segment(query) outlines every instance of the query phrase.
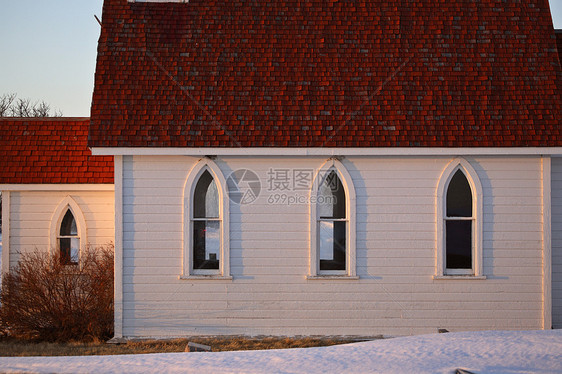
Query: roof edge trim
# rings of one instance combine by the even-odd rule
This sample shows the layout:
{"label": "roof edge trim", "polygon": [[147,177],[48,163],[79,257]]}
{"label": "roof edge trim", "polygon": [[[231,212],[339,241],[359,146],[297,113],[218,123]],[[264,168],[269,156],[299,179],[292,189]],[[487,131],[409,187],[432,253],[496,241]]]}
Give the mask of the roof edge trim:
{"label": "roof edge trim", "polygon": [[562,156],[562,147],[488,147],[484,148],[466,147],[444,148],[401,148],[281,148],[256,147],[248,148],[181,148],[131,147],[91,147],[92,155],[152,155],[189,156],[204,156],[208,155],[225,156],[452,156],[536,156],[540,155],[555,156]]}
{"label": "roof edge trim", "polygon": [[54,123],[61,122],[72,122],[89,121],[91,117],[0,117],[0,122],[56,122]]}
{"label": "roof edge trim", "polygon": [[0,191],[114,191],[114,184],[0,184]]}
{"label": "roof edge trim", "polygon": [[129,3],[137,3],[135,2],[144,3],[187,3],[190,1],[188,0],[128,0]]}

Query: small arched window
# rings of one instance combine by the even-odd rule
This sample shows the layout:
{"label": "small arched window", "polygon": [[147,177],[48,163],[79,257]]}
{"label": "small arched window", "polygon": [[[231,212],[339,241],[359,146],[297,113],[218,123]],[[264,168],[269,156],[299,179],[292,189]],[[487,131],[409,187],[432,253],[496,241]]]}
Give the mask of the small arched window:
{"label": "small arched window", "polygon": [[60,257],[61,263],[68,265],[75,265],[79,263],[80,243],[80,238],[78,233],[78,229],[75,217],[72,213],[71,209],[68,208],[61,222],[58,239],[59,243]]}
{"label": "small arched window", "polygon": [[308,279],[317,279],[342,278],[353,279],[357,278],[356,272],[355,211],[356,197],[352,179],[345,167],[340,161],[334,158],[327,161],[315,175],[310,194],[310,263]]}
{"label": "small arched window", "polygon": [[201,175],[197,183],[194,192],[193,205],[193,269],[219,269],[221,238],[221,222],[219,205],[219,196],[216,183],[207,169]]}
{"label": "small arched window", "polygon": [[482,188],[477,174],[473,167],[465,159],[456,159],[447,166],[441,177],[437,191],[437,269],[436,273],[437,277],[443,276],[447,277],[454,276],[470,276],[482,278],[482,215]]}
{"label": "small arched window", "polygon": [[184,234],[183,249],[184,247],[182,279],[231,279],[229,266],[229,202],[228,193],[226,189],[227,183],[218,165],[211,158],[204,158],[194,165],[187,178],[184,188],[184,197],[183,210],[184,222],[183,229]]}
{"label": "small arched window", "polygon": [[51,250],[57,253],[60,258],[61,263],[68,265],[79,265],[81,253],[86,248],[87,242],[87,230],[85,218],[79,206],[71,196],[66,196],[59,204],[52,217],[50,227],[50,246]]}

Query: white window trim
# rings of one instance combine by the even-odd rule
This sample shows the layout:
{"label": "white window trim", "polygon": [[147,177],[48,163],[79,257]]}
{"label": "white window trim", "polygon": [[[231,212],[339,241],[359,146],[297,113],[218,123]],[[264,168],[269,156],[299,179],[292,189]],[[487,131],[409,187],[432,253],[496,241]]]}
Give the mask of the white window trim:
{"label": "white window trim", "polygon": [[53,254],[60,251],[59,238],[60,226],[67,210],[70,209],[73,215],[77,225],[78,237],[80,241],[80,246],[78,264],[81,264],[82,253],[86,250],[88,244],[86,220],[79,206],[73,198],[69,194],[59,204],[52,216],[50,226],[50,241],[49,246]]}
{"label": "white window trim", "polygon": [[92,147],[92,155],[175,155],[201,157],[210,154],[220,156],[319,156],[331,157],[335,155],[344,156],[397,156],[401,157],[412,156],[435,156],[448,157],[471,156],[541,156],[546,155],[561,156],[561,147],[448,147],[444,148],[436,147],[352,147],[344,148],[314,147],[310,148],[302,147],[238,147],[234,148],[222,147],[113,147]]}
{"label": "white window trim", "polygon": [[[313,280],[318,279],[323,280],[332,279],[336,280],[341,279],[359,279],[356,272],[356,196],[355,189],[352,178],[342,162],[334,158],[330,158],[316,171],[313,181],[312,186],[309,192],[309,258],[309,273],[306,279]],[[336,172],[345,190],[346,202],[346,216],[347,220],[346,235],[346,270],[342,271],[320,271],[319,266],[319,251],[318,224],[318,216],[316,200],[318,189],[326,176],[333,170]]]}
{"label": "white window trim", "polygon": [[[483,279],[487,278],[483,274],[483,256],[482,252],[483,234],[483,192],[480,180],[475,170],[469,162],[462,158],[457,158],[450,162],[441,174],[436,191],[436,273],[433,279]],[[459,169],[463,172],[471,188],[472,196],[473,221],[474,221],[472,242],[472,269],[451,269],[447,270],[445,267],[446,249],[445,231],[446,213],[446,195],[450,180]]]}
{"label": "white window trim", "polygon": [[[209,158],[202,159],[192,168],[187,177],[183,192],[183,261],[182,272],[180,279],[199,280],[218,279],[227,280],[232,279],[230,272],[229,207],[229,199],[226,180],[222,172],[215,162]],[[192,203],[196,185],[200,177],[205,171],[209,172],[215,181],[219,195],[219,211],[221,224],[220,241],[219,269],[215,270],[207,269],[193,269],[193,214]]]}

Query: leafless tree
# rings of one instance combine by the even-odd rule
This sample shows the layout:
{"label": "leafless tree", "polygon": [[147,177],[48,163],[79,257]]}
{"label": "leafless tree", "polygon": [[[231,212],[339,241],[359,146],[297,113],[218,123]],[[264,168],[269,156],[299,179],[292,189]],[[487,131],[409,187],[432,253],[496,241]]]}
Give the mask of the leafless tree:
{"label": "leafless tree", "polygon": [[33,113],[32,104],[30,100],[31,99],[21,99],[21,98],[16,101],[12,107],[12,116],[17,117],[32,117],[32,111]]}
{"label": "leafless tree", "polygon": [[0,96],[0,117],[58,117],[62,116],[62,112],[60,110],[56,110],[51,115],[51,106],[44,101],[34,102],[28,98],[24,99],[20,98],[16,99],[17,95],[12,93]]}
{"label": "leafless tree", "polygon": [[[33,116],[36,117],[48,117],[49,115],[50,110],[50,106],[42,100],[41,102],[33,106]],[[57,114],[53,115],[56,116],[56,115]]]}
{"label": "leafless tree", "polygon": [[10,115],[11,111],[12,105],[16,97],[16,94],[10,93],[8,94],[4,94],[0,96],[0,117],[6,117]]}

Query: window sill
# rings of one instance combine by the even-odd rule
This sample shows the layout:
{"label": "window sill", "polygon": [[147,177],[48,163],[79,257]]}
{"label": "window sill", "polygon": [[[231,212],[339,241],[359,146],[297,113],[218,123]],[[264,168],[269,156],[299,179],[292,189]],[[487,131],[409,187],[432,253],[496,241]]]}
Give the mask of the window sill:
{"label": "window sill", "polygon": [[487,278],[486,276],[482,275],[478,276],[470,275],[434,275],[433,278],[435,280],[486,280]]}
{"label": "window sill", "polygon": [[178,277],[181,280],[221,280],[230,281],[234,278],[232,276],[212,275],[182,275]]}
{"label": "window sill", "polygon": [[359,276],[338,275],[317,275],[313,276],[309,275],[305,278],[308,280],[359,280]]}

